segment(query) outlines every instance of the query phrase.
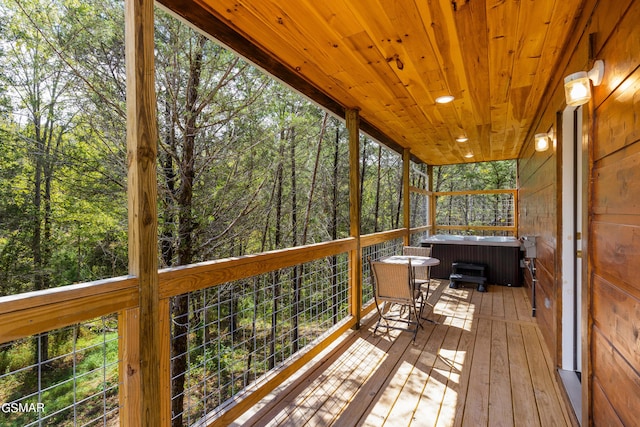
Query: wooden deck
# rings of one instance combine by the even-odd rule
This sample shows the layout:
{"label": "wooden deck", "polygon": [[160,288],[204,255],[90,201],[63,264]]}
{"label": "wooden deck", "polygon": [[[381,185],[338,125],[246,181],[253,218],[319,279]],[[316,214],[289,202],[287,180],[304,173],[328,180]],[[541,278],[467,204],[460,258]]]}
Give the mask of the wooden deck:
{"label": "wooden deck", "polygon": [[283,385],[237,421],[235,425],[276,426],[383,426],[570,426],[572,421],[563,400],[538,327],[532,317],[528,298],[524,288],[489,286],[488,293],[479,293],[472,288],[450,289],[447,281],[434,281],[429,302],[435,305],[432,312],[428,307],[429,317],[440,322],[437,326],[426,322],[413,344],[410,333],[398,331],[373,333],[375,316],[370,316],[361,330],[349,334],[314,360],[307,370]]}

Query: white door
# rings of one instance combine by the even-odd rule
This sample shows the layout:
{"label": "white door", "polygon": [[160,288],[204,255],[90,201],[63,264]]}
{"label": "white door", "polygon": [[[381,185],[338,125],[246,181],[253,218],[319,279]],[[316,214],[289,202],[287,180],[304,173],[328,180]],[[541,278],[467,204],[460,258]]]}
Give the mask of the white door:
{"label": "white door", "polygon": [[582,107],[567,107],[563,114],[562,152],[562,258],[561,275],[562,297],[562,343],[561,374],[577,416],[581,418],[581,367],[582,353],[581,338],[582,312],[581,308],[582,294],[582,213],[583,207],[582,186],[582,170],[583,160]]}

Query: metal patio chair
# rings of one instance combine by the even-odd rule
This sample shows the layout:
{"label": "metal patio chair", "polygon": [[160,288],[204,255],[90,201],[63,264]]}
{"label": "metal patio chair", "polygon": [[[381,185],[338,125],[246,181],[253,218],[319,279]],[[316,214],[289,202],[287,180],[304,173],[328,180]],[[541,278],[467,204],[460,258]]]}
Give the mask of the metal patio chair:
{"label": "metal patio chair", "polygon": [[[430,272],[431,266],[425,267],[414,267],[414,283],[416,288],[421,289],[424,284],[426,289],[425,301],[428,299],[431,281]],[[432,248],[431,246],[427,247],[403,246],[403,255],[412,256],[418,256],[429,257],[431,256]]]}
{"label": "metal patio chair", "polygon": [[[375,304],[379,314],[379,318],[374,330],[374,335],[380,326],[390,329],[399,329],[408,331],[413,333],[413,341],[415,341],[418,329],[421,325],[421,316],[424,305],[423,292],[413,284],[413,270],[410,262],[406,264],[385,263],[385,262],[369,260],[371,267]],[[389,310],[389,304],[398,304],[401,309],[393,311]],[[406,327],[395,326],[397,323],[405,323]]]}

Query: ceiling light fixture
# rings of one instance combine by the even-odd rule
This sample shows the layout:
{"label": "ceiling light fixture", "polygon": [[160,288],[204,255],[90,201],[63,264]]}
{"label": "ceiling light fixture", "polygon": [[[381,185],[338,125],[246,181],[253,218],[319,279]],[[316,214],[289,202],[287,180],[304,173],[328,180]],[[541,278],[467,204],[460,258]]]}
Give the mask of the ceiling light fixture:
{"label": "ceiling light fixture", "polygon": [[601,60],[596,60],[592,69],[588,72],[584,71],[577,72],[565,77],[564,83],[565,89],[565,96],[567,105],[572,106],[577,106],[585,104],[591,99],[591,86],[590,81],[592,82],[594,87],[599,85],[602,81],[604,70],[604,62]]}
{"label": "ceiling light fixture", "polygon": [[450,95],[445,95],[443,96],[438,97],[434,100],[439,104],[444,104],[452,102],[455,99],[454,96]]}
{"label": "ceiling light fixture", "polygon": [[475,157],[473,156],[475,155],[471,152],[468,153],[463,156],[468,159],[471,158]]}
{"label": "ceiling light fixture", "polygon": [[462,143],[468,141],[468,137],[464,136],[460,136],[456,138],[456,141],[460,143]]}

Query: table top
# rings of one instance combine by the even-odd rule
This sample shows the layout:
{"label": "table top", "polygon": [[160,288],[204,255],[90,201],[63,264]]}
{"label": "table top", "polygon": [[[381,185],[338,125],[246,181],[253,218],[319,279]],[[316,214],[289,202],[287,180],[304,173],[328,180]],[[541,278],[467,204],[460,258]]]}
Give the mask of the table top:
{"label": "table top", "polygon": [[441,260],[432,257],[400,255],[394,255],[380,258],[381,262],[389,263],[406,264],[411,260],[412,267],[423,267],[439,265]]}

